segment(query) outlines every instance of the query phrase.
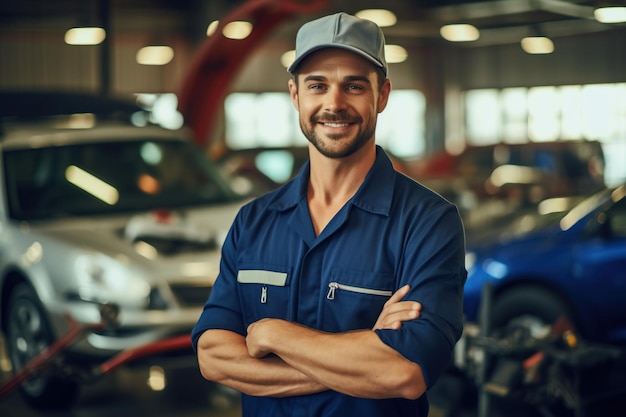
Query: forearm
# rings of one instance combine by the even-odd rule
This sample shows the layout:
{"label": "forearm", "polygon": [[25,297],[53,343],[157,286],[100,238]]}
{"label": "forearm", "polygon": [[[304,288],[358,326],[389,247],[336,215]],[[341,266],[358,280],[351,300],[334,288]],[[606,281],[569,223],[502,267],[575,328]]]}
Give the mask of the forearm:
{"label": "forearm", "polygon": [[271,352],[277,355],[288,364],[306,375],[331,389],[353,396],[368,398],[416,398],[422,395],[426,388],[421,369],[417,364],[409,361],[393,349],[382,342],[374,332],[369,330],[335,334],[324,333],[292,323],[280,320],[264,320],[258,323],[266,328],[259,329],[262,335],[257,339],[260,354]]}
{"label": "forearm", "polygon": [[245,342],[245,338],[235,333],[224,330],[208,330],[198,340],[198,360],[201,373],[205,379],[217,382],[249,395],[282,397],[309,394],[325,390],[325,387],[289,365],[277,356],[269,356],[259,359],[250,356]]}

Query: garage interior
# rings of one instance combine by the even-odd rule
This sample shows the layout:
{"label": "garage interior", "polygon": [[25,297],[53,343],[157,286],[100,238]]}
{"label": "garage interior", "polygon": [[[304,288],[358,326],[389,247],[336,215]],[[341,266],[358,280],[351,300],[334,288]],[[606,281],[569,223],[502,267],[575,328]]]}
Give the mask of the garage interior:
{"label": "garage interior", "polygon": [[[419,92],[419,124],[414,124],[401,115],[388,139],[391,147],[404,124],[419,131],[396,153],[399,166],[419,181],[439,186],[435,163],[441,155],[453,157],[474,146],[525,145],[547,142],[598,142],[603,146],[604,186],[620,186],[626,179],[626,19],[603,23],[594,12],[602,5],[618,7],[626,14],[626,2],[595,0],[299,0],[4,0],[0,5],[0,92],[75,92],[135,101],[142,106],[154,106],[157,97],[176,97],[170,109],[210,158],[220,158],[232,151],[246,152],[246,147],[301,148],[305,142],[291,138],[267,145],[263,137],[251,136],[248,142],[238,142],[232,131],[241,120],[232,121],[226,104],[235,97],[260,101],[269,93],[286,93],[288,78],[283,55],[294,49],[296,31],[306,20],[340,11],[355,13],[367,9],[385,9],[393,13],[396,22],[382,28],[388,44],[401,46],[401,58],[389,65],[393,90]],[[454,357],[456,364],[470,365],[469,375],[452,372],[440,381],[431,396],[431,416],[618,416],[625,403],[626,385],[623,344],[587,343],[562,327],[546,344],[521,338],[520,333],[496,340],[489,332],[489,288],[486,288],[477,326],[469,328],[465,357]],[[200,386],[190,394],[174,390],[161,397],[142,386],[145,369],[130,367],[95,385],[73,411],[75,416],[126,415],[141,413],[136,402],[155,401],[152,415],[197,415],[238,416],[237,394],[210,385],[211,396],[199,375],[178,376]],[[596,112],[583,116],[591,121],[573,131],[566,130],[566,111],[540,108],[533,116],[543,113],[560,121],[555,131],[545,133],[532,124],[531,110],[519,116],[503,110],[507,97],[523,97],[521,101],[567,100],[567,91],[584,98],[587,91],[609,91]],[[103,27],[105,36],[95,45],[68,44],[68,30],[79,27]],[[12,395],[6,402],[0,397],[0,415],[58,416],[62,414],[33,410]],[[523,377],[529,378],[552,358],[552,379],[540,387],[525,380],[526,396],[511,394]],[[446,39],[442,28],[462,24],[478,32],[469,40]],[[167,47],[164,62],[141,62],[140,51],[146,47]],[[236,21],[250,24],[247,34],[238,39],[221,35],[227,24]],[[531,52],[522,39],[538,40],[547,50]],[[172,414],[173,405],[182,397],[191,404],[180,413]],[[623,239],[615,248],[622,266],[626,259]],[[11,378],[6,358],[2,362],[2,381]],[[529,190],[527,202],[536,206],[539,201]],[[623,271],[615,280],[625,292]],[[477,216],[469,204],[467,223]],[[9,110],[13,105],[5,101],[0,107]],[[117,396],[109,405],[104,397]],[[573,195],[581,188],[566,191]]]}

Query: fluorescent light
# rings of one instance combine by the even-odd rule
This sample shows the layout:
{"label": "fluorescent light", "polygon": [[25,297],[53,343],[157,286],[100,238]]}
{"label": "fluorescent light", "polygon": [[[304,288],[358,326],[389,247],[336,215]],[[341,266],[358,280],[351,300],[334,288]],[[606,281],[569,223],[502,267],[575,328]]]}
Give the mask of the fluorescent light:
{"label": "fluorescent light", "polygon": [[594,10],[594,16],[596,20],[602,23],[617,23],[626,22],[626,6],[609,6],[605,7],[598,8]]}
{"label": "fluorescent light", "polygon": [[102,201],[110,205],[115,205],[119,199],[119,193],[115,188],[99,178],[84,170],[74,165],[71,165],[66,168],[65,175],[66,180]]}
{"label": "fluorescent light", "polygon": [[295,58],[295,50],[290,50],[284,53],[283,53],[280,60],[282,65],[286,68],[288,68],[294,60]]}
{"label": "fluorescent light", "polygon": [[172,48],[168,46],[147,46],[142,48],[138,51],[136,56],[136,60],[139,64],[146,65],[164,65],[168,63],[172,60],[174,56],[174,52]]}
{"label": "fluorescent light", "polygon": [[66,31],[64,39],[65,43],[72,45],[95,45],[99,44],[104,41],[106,37],[106,33],[104,29],[99,27],[78,27],[76,28],[72,28]]}
{"label": "fluorescent light", "polygon": [[408,54],[405,48],[401,46],[397,45],[385,45],[385,58],[388,63],[398,63],[406,61]]}
{"label": "fluorescent light", "polygon": [[252,32],[253,26],[250,22],[244,21],[234,21],[225,25],[222,31],[222,33],[225,37],[230,39],[241,40],[247,38],[250,34]]}
{"label": "fluorescent light", "polygon": [[384,9],[366,9],[356,13],[355,15],[360,18],[369,20],[374,22],[380,27],[387,27],[395,25],[397,23],[397,19],[396,15],[392,12],[388,10]]}
{"label": "fluorescent light", "polygon": [[454,42],[463,42],[474,41],[479,38],[480,34],[477,28],[472,25],[468,24],[449,24],[451,25],[446,25],[440,28],[440,33],[443,38],[449,41]]}
{"label": "fluorescent light", "polygon": [[209,36],[213,35],[217,29],[217,28],[219,24],[219,20],[213,20],[208,26],[206,31],[206,35]]}
{"label": "fluorescent light", "polygon": [[526,37],[521,40],[521,46],[524,51],[530,54],[551,54],[554,50],[554,45],[551,39],[546,37],[538,36],[531,37]]}

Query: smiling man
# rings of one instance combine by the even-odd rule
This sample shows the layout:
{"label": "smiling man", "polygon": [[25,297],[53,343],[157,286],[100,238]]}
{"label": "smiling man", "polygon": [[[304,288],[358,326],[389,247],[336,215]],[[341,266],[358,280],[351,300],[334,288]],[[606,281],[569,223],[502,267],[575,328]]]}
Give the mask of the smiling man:
{"label": "smiling man", "polygon": [[374,23],[341,12],[309,22],[299,30],[296,41],[296,59],[288,70],[293,75],[288,87],[304,133],[308,140],[310,159],[294,180],[244,206],[238,214],[224,243],[220,274],[192,334],[202,376],[241,391],[243,416],[428,416],[427,389],[433,385],[449,363],[454,345],[462,332],[462,292],[465,279],[463,227],[456,208],[436,194],[395,171],[384,151],[375,144],[376,116],[385,109],[391,89],[384,53],[384,34]]}

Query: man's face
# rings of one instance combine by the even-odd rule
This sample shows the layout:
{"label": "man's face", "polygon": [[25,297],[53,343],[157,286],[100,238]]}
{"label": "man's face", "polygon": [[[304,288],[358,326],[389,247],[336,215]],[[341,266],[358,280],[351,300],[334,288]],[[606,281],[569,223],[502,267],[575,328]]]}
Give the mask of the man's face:
{"label": "man's face", "polygon": [[373,65],[363,58],[351,52],[335,48],[315,52],[304,61],[299,69],[296,86],[294,80],[290,80],[289,85],[290,93],[294,104],[299,113],[299,120],[302,131],[306,137],[320,153],[330,158],[341,158],[351,155],[368,143],[373,143],[377,116],[386,106],[391,84],[386,79],[383,89],[379,88],[377,74]]}

